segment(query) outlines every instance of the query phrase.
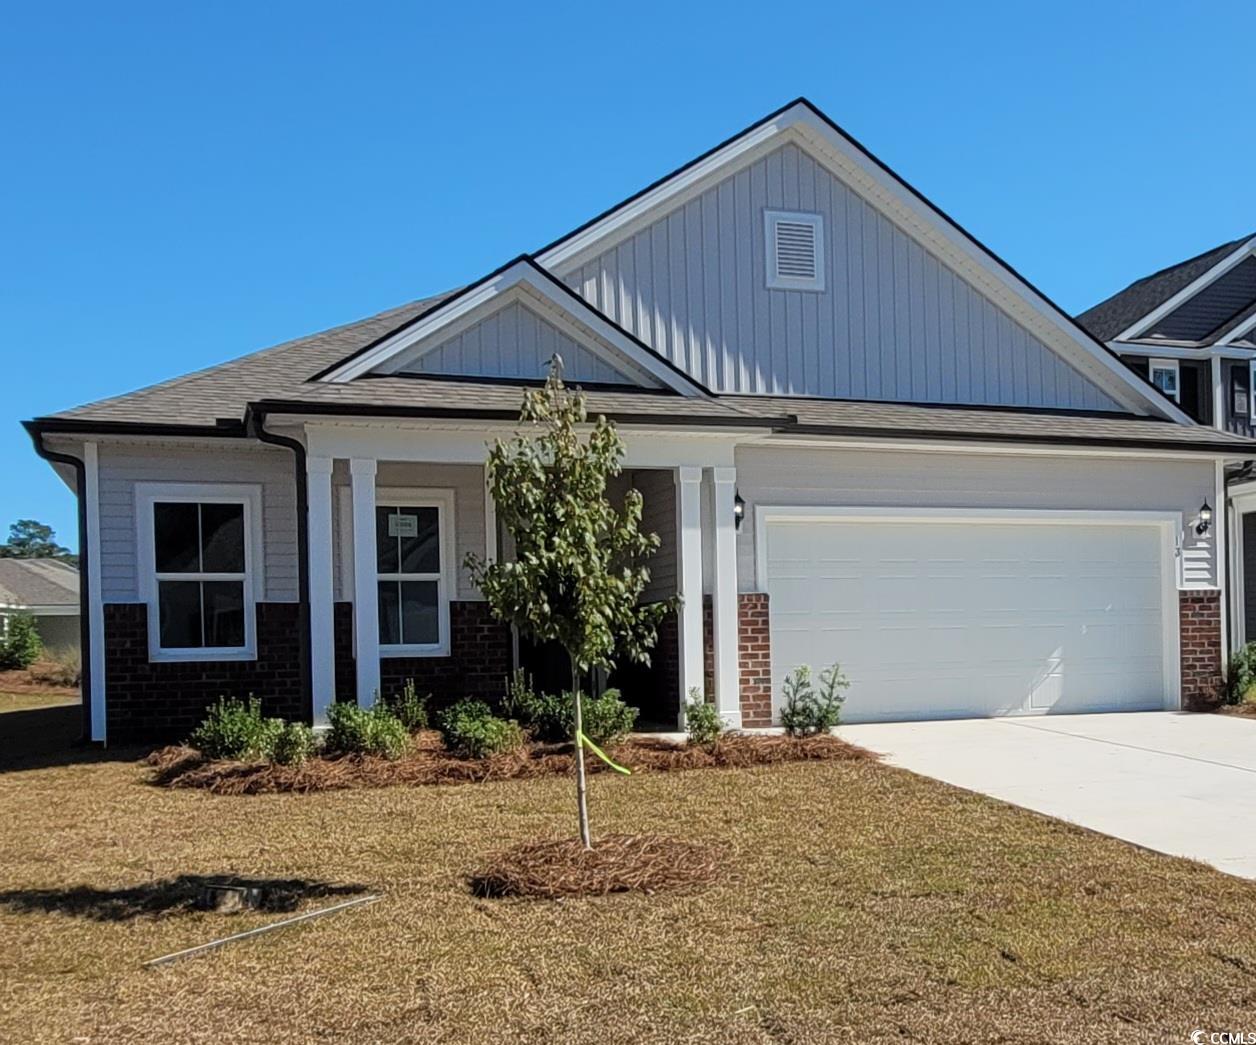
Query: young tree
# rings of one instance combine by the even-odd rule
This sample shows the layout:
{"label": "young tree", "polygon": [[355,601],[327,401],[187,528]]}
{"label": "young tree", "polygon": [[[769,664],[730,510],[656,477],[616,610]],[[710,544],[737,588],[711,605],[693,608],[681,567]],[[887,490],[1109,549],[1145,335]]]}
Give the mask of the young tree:
{"label": "young tree", "polygon": [[43,644],[32,617],[26,614],[19,613],[9,617],[6,635],[0,642],[0,670],[26,669],[37,659],[43,650]]}
{"label": "young tree", "polygon": [[54,558],[73,563],[77,559],[68,549],[55,541],[55,533],[52,527],[30,519],[21,519],[10,525],[8,542],[0,545],[0,558]]}
{"label": "young tree", "polygon": [[618,656],[647,664],[660,621],[674,608],[674,600],[643,605],[639,601],[650,576],[642,562],[660,546],[657,534],[641,532],[642,495],[630,489],[619,509],[607,497],[607,480],[620,473],[624,446],[613,424],[600,415],[588,430],[584,395],[567,390],[561,378],[561,360],[555,355],[544,389],[525,393],[520,420],[533,430],[494,444],[488,455],[488,479],[500,522],[515,540],[515,561],[493,563],[469,554],[465,563],[496,616],[538,642],[557,641],[566,651],[571,661],[579,827],[584,846],[590,849],[580,691],[583,676],[592,668],[612,669]]}

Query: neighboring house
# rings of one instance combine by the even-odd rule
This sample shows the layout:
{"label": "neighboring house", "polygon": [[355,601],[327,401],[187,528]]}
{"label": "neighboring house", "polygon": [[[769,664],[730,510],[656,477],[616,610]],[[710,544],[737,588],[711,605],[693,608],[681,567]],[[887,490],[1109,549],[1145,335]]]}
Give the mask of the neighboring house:
{"label": "neighboring house", "polygon": [[79,650],[80,641],[79,572],[75,567],[54,559],[40,558],[0,558],[0,635],[7,634],[9,620],[16,613],[31,615],[46,649]]}
{"label": "neighboring house", "polygon": [[514,430],[522,389],[539,381],[555,351],[596,410],[616,419],[628,447],[623,482],[642,491],[646,524],[662,536],[650,597],[682,596],[649,671],[620,672],[648,721],[675,724],[685,692],[704,686],[730,723],[760,727],[773,721],[782,676],[798,664],[840,661],[853,682],[845,715],[852,720],[1192,707],[1211,698],[1223,654],[1225,529],[1209,522],[1224,505],[1223,468],[1256,458],[1256,441],[1196,424],[1032,286],[804,100],[793,103],[542,249],[509,262],[470,286],[114,399],[28,422],[37,447],[80,493],[90,614],[89,732],[97,740],[186,732],[219,693],[259,694],[272,712],[322,721],[335,697],[367,703],[411,677],[440,702],[465,693],[499,694],[511,663],[544,664],[491,617],[462,564],[466,553],[510,554],[483,482],[486,441]]}
{"label": "neighboring house", "polygon": [[[1245,436],[1256,434],[1256,245],[1256,235],[1247,235],[1141,279],[1076,317],[1085,328],[1201,424]],[[1235,645],[1256,639],[1256,483],[1247,464],[1234,462],[1226,470],[1228,510],[1222,520],[1226,529],[1229,638]]]}

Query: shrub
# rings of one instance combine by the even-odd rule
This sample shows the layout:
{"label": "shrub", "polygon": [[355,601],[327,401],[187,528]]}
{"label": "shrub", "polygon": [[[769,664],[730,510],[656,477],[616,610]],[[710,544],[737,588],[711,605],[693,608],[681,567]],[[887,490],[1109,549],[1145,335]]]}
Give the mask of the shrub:
{"label": "shrub", "polygon": [[37,631],[32,617],[27,614],[18,613],[8,617],[6,636],[0,642],[0,670],[26,669],[38,658],[43,649],[43,644]]}
{"label": "shrub", "polygon": [[520,668],[512,672],[502,704],[502,710],[505,717],[526,725],[535,721],[540,709],[540,701],[545,699],[536,693],[525,671]]}
{"label": "shrub", "polygon": [[[584,734],[596,744],[603,745],[615,742],[631,731],[638,715],[638,709],[625,705],[617,689],[609,689],[597,697],[582,695],[582,720]],[[531,716],[526,721],[537,740],[552,742],[560,742],[571,738],[574,715],[574,703],[570,691],[559,695],[543,695],[535,697]]]}
{"label": "shrub", "polygon": [[1237,705],[1246,702],[1249,694],[1256,690],[1256,641],[1246,645],[1232,654],[1227,664],[1224,680],[1222,696],[1225,703],[1229,705]]}
{"label": "shrub", "polygon": [[726,727],[714,704],[706,702],[701,692],[696,687],[689,690],[689,698],[685,706],[685,720],[686,730],[690,744],[703,745],[710,744],[717,740]]}
{"label": "shrub", "polygon": [[429,716],[427,706],[431,698],[430,693],[419,698],[413,679],[407,679],[400,694],[394,694],[386,698],[384,702],[387,708],[399,719],[406,730],[412,733],[429,728]]}
{"label": "shrub", "polygon": [[851,685],[836,663],[820,672],[818,693],[814,687],[810,665],[800,665],[784,681],[781,721],[787,733],[792,736],[804,736],[828,731],[839,723],[841,707],[845,699],[844,691]]}
{"label": "shrub", "polygon": [[327,750],[345,754],[369,754],[391,759],[400,758],[409,743],[409,733],[402,722],[381,700],[368,710],[350,702],[335,702],[328,709],[329,730],[327,736]]}
{"label": "shrub", "polygon": [[301,765],[313,755],[316,749],[316,739],[314,731],[304,723],[288,722],[275,737],[272,753],[272,760],[277,764],[289,766]]}
{"label": "shrub", "polygon": [[218,760],[270,759],[273,755],[277,738],[285,727],[282,719],[262,717],[260,700],[251,696],[247,703],[235,698],[221,698],[207,710],[206,717],[190,735],[189,744],[200,751],[207,759]]}
{"label": "shrub", "polygon": [[523,733],[517,723],[494,716],[489,706],[482,701],[463,698],[439,715],[438,726],[447,750],[469,758],[478,758],[518,748],[523,742]]}
{"label": "shrub", "polygon": [[69,688],[80,686],[81,680],[81,656],[79,650],[71,648],[46,650],[43,656],[34,662],[29,669],[33,680],[53,686]]}

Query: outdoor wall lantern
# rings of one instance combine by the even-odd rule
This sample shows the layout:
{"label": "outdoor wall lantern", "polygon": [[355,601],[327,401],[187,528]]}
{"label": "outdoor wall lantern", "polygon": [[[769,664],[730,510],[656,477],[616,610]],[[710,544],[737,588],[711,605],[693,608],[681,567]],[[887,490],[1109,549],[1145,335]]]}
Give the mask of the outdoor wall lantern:
{"label": "outdoor wall lantern", "polygon": [[738,492],[735,491],[734,498],[733,514],[735,530],[739,531],[742,525],[745,514],[745,502]]}
{"label": "outdoor wall lantern", "polygon": [[1197,533],[1201,536],[1207,534],[1210,528],[1213,515],[1213,510],[1206,499],[1199,510],[1199,520],[1195,528]]}

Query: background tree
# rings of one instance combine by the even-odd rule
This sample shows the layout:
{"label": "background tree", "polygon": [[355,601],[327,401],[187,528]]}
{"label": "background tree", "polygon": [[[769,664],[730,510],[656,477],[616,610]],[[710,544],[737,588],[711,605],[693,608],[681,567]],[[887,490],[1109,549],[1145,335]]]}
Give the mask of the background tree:
{"label": "background tree", "polygon": [[6,635],[0,642],[0,670],[26,669],[37,659],[43,650],[43,644],[32,617],[26,614],[19,613],[9,616]]}
{"label": "background tree", "polygon": [[650,577],[643,561],[659,548],[659,536],[641,531],[642,496],[630,489],[619,508],[607,496],[608,479],[620,473],[624,446],[613,424],[600,415],[588,430],[584,395],[567,390],[561,378],[561,360],[555,356],[544,389],[525,393],[520,421],[533,427],[508,441],[497,440],[488,454],[488,479],[500,522],[514,539],[515,561],[489,562],[470,554],[465,562],[495,616],[537,642],[559,642],[571,661],[578,814],[581,840],[590,849],[580,691],[583,677],[591,668],[613,669],[617,656],[648,664],[660,621],[674,608],[675,600],[642,605],[639,601]]}
{"label": "background tree", "polygon": [[52,558],[77,565],[77,557],[66,547],[55,542],[55,533],[52,527],[31,519],[21,519],[11,524],[9,531],[9,540],[0,546],[0,558]]}

